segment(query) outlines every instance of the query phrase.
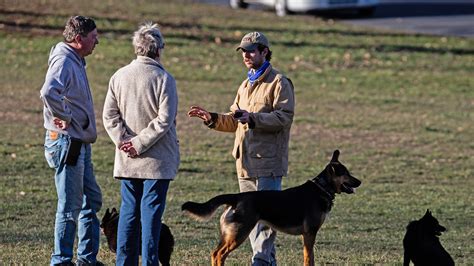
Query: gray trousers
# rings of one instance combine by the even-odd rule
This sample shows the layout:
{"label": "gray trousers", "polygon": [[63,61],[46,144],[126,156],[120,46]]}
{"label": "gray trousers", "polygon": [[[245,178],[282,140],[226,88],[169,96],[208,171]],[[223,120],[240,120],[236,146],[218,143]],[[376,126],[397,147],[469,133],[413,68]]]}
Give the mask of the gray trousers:
{"label": "gray trousers", "polygon": [[[249,236],[253,252],[252,262],[252,266],[269,265],[277,265],[276,260],[276,252],[274,244],[276,236],[276,231],[265,225],[258,223],[251,232]],[[282,176],[276,177],[271,176],[269,177],[243,178],[239,178],[239,184],[240,192],[268,190],[281,190]]]}

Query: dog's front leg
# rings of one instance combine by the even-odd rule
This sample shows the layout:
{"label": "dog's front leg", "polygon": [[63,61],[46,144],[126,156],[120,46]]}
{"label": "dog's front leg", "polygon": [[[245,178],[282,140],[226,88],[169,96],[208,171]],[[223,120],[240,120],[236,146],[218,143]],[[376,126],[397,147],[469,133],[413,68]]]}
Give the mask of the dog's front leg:
{"label": "dog's front leg", "polygon": [[407,251],[405,249],[404,254],[404,259],[403,266],[409,266],[410,262],[410,257]]}
{"label": "dog's front leg", "polygon": [[304,250],[304,265],[307,266],[314,266],[314,253],[313,249],[315,241],[316,235],[316,233],[305,233],[301,236],[303,237]]}

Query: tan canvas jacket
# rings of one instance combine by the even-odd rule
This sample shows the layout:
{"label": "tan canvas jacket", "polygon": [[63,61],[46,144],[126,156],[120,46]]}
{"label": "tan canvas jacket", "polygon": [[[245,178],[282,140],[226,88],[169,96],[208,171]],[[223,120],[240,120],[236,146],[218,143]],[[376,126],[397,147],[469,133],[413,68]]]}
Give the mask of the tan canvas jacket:
{"label": "tan canvas jacket", "polygon": [[[234,102],[230,108],[231,113],[219,114],[213,128],[218,131],[235,132],[235,139],[232,154],[236,160],[238,178],[270,176],[286,176],[288,169],[288,150],[290,129],[293,120],[295,103],[293,83],[270,65],[261,77],[251,86],[248,79],[244,80],[239,88]],[[233,113],[238,109],[237,104],[242,109],[250,112],[250,117],[253,123],[251,125],[239,123],[233,118]]]}

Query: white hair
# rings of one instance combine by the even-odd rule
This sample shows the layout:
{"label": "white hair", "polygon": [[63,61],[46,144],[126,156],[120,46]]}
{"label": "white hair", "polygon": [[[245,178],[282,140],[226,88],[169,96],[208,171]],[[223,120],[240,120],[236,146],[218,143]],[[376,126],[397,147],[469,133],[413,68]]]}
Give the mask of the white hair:
{"label": "white hair", "polygon": [[133,44],[136,55],[142,56],[146,56],[154,59],[157,55],[157,50],[160,48],[164,48],[164,42],[163,37],[159,29],[157,24],[153,24],[152,22],[147,22],[142,25],[139,28],[134,34],[133,39]]}

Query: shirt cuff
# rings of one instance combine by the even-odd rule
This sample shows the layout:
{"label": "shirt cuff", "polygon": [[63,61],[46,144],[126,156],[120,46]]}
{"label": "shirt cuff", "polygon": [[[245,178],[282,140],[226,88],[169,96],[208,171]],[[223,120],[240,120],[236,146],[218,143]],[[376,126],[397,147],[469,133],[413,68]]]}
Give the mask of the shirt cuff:
{"label": "shirt cuff", "polygon": [[248,125],[250,129],[254,129],[255,127],[255,122],[253,118],[252,119],[252,114],[250,114],[249,119]]}
{"label": "shirt cuff", "polygon": [[210,116],[211,114],[211,120],[207,121],[204,121],[204,123],[207,127],[213,129],[211,128],[215,128],[217,120],[218,120],[218,114],[216,113],[212,113],[211,111]]}

